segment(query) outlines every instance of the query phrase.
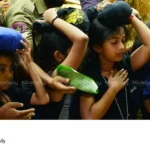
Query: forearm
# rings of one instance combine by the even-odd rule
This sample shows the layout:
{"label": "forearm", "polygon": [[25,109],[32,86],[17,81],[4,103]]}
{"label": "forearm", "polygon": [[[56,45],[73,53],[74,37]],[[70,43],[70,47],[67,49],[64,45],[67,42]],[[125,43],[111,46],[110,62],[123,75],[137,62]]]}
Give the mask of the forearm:
{"label": "forearm", "polygon": [[68,37],[71,42],[72,40],[72,43],[76,42],[80,42],[78,41],[83,40],[85,39],[86,40],[88,39],[87,35],[82,32],[81,30],[74,26],[66,22],[59,18],[55,20],[53,24],[53,26],[54,26]]}
{"label": "forearm", "polygon": [[100,100],[94,104],[92,106],[90,110],[90,118],[93,119],[101,119],[106,113],[110,107],[115,98],[117,94],[117,92],[116,92],[111,88],[109,88]]}
{"label": "forearm", "polygon": [[53,79],[45,72],[35,63],[33,62],[34,67],[38,73],[43,82],[47,85],[50,85],[51,84]]}
{"label": "forearm", "polygon": [[36,99],[40,101],[41,103],[45,103],[46,100],[46,104],[49,100],[48,95],[43,83],[39,75],[35,69],[34,67],[34,63],[32,62],[29,63],[26,64],[26,65],[29,71],[31,77],[34,84],[35,89],[35,93]]}

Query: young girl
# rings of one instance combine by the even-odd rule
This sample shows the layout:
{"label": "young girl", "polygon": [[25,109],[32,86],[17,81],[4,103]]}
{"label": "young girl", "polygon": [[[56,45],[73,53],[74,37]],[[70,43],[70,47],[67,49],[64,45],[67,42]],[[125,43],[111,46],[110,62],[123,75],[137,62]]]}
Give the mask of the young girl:
{"label": "young girl", "polygon": [[[50,81],[49,83],[50,76],[54,78],[55,77],[56,79],[57,75],[55,68],[56,69],[57,65],[61,64],[70,66],[75,69],[77,69],[85,53],[87,46],[88,40],[88,36],[75,26],[68,23],[57,16],[57,13],[55,9],[49,9],[43,14],[45,21],[51,24],[54,28],[52,32],[49,32],[45,34],[40,45],[39,44],[38,55],[40,62],[40,68],[38,65],[34,64],[34,66],[39,74],[41,78],[46,85],[47,89],[47,91],[49,94],[51,102],[47,105],[43,107],[39,108],[39,113],[44,115],[41,117],[44,119],[58,119],[59,114],[64,102],[63,99],[65,94],[67,93],[71,93],[75,91],[74,87],[67,88],[71,90],[70,91],[66,89],[62,90],[51,88]],[[79,17],[77,16],[78,19],[80,19],[78,23],[79,24],[81,23],[83,18],[82,13],[79,13]],[[74,11],[77,15],[78,15],[78,10]],[[63,83],[68,83],[68,79]],[[77,20],[72,20],[75,21]]]}
{"label": "young girl", "polygon": [[[33,86],[34,84],[35,92],[29,91],[27,89],[18,87],[17,83],[13,82],[13,71],[14,57],[14,53],[13,53],[6,51],[0,51],[0,90],[1,106],[3,107],[4,104],[5,108],[5,109],[8,108],[5,104],[12,101],[13,102],[20,102],[24,104],[24,108],[26,109],[29,108],[30,104],[33,105],[44,105],[48,103],[49,101],[49,97],[46,91],[42,81],[41,81],[40,77],[34,68],[32,59],[31,58],[30,53],[30,49],[29,44],[27,40],[24,41],[26,42],[21,41],[22,45],[24,46],[24,50],[17,50],[17,52],[21,55],[24,62],[28,69],[33,82],[32,81]],[[31,109],[32,115],[29,110],[30,115],[29,118],[35,114],[33,114],[34,110],[35,109]],[[10,104],[11,107],[10,108],[12,108],[13,104]],[[19,105],[18,107],[19,107],[23,107]],[[14,111],[11,110],[13,114]],[[11,118],[6,118],[9,119],[13,119]],[[17,106],[15,106],[16,107],[17,109]]]}
{"label": "young girl", "polygon": [[[54,8],[47,10],[43,15],[46,22],[52,23],[54,27],[65,35],[68,39],[65,40],[69,41],[67,40],[71,41],[65,45],[66,47],[66,49],[64,49],[64,53],[62,53],[57,49],[55,48],[58,46],[59,49],[59,46],[60,45],[58,45],[56,45],[59,40],[54,43],[54,49],[50,49],[53,51],[53,57],[55,60],[56,65],[54,65],[51,71],[53,71],[52,76],[53,77],[57,76],[56,70],[55,69],[58,64],[66,65],[72,67],[73,69],[77,69],[80,64],[83,57],[85,53],[87,46],[88,40],[88,36],[79,29],[72,25],[68,23],[57,17],[57,13]],[[52,99],[55,99],[55,101],[60,101],[62,98],[64,94],[65,93],[59,92],[57,90],[56,94],[51,94]],[[65,36],[61,36],[61,34],[58,34],[58,36],[63,37]],[[51,40],[53,40],[52,38]]]}
{"label": "young girl", "polygon": [[80,93],[80,99],[79,103],[80,113],[80,117],[83,119],[137,119],[137,114],[140,104],[137,87],[134,85],[134,81],[132,77],[133,73],[138,70],[147,63],[150,59],[150,42],[149,44],[150,36],[150,31],[146,25],[139,20],[136,16],[132,14],[129,20],[132,25],[135,29],[139,36],[142,41],[143,45],[136,50],[131,56],[123,61],[122,60],[126,51],[125,47],[126,39],[126,32],[124,26],[118,26],[112,27],[107,25],[107,26],[99,22],[97,18],[92,23],[89,35],[90,43],[90,57],[83,68],[85,74],[91,77],[96,80],[96,81],[99,86],[99,95],[93,95],[84,93]]}

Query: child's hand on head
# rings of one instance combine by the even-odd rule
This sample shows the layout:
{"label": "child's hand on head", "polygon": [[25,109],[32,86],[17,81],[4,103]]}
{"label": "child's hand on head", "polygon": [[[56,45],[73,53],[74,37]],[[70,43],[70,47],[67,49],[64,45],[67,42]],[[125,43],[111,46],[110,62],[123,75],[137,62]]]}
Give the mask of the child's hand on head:
{"label": "child's hand on head", "polygon": [[96,5],[98,11],[100,11],[104,9],[104,8],[110,4],[111,4],[111,2],[107,2],[103,1],[99,3],[98,3],[97,7]]}
{"label": "child's hand on head", "polygon": [[141,18],[140,14],[136,9],[132,8],[132,14],[134,14],[138,19],[142,20],[142,16]]}
{"label": "child's hand on head", "polygon": [[23,40],[25,41],[20,41],[20,42],[24,47],[24,49],[20,50],[17,49],[16,51],[18,52],[22,59],[25,63],[30,63],[32,61],[31,52],[30,46],[28,41],[25,39]]}

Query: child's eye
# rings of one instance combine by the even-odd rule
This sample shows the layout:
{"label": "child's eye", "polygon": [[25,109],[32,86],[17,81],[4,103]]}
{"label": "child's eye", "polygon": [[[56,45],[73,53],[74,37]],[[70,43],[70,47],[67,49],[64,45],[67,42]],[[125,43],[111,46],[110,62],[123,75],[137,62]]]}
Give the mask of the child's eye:
{"label": "child's eye", "polygon": [[123,38],[122,43],[126,43],[126,40],[124,39]]}
{"label": "child's eye", "polygon": [[5,70],[5,68],[0,68],[0,72],[4,72]]}
{"label": "child's eye", "polygon": [[116,41],[111,41],[111,44],[118,44],[118,41],[114,40]]}

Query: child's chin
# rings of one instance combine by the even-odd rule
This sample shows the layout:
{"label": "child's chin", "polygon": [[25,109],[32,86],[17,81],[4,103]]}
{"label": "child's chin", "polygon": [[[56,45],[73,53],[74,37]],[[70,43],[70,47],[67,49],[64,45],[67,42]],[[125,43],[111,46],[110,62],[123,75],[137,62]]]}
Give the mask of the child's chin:
{"label": "child's chin", "polygon": [[8,90],[10,86],[11,85],[4,85],[2,88],[1,86],[2,90]]}

